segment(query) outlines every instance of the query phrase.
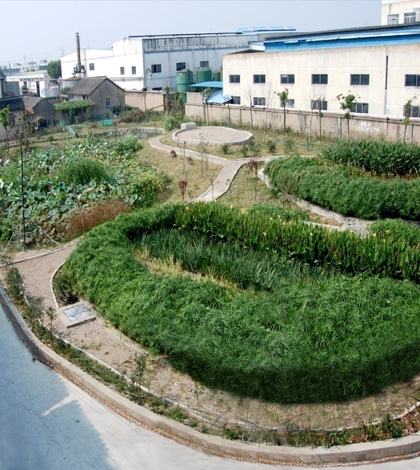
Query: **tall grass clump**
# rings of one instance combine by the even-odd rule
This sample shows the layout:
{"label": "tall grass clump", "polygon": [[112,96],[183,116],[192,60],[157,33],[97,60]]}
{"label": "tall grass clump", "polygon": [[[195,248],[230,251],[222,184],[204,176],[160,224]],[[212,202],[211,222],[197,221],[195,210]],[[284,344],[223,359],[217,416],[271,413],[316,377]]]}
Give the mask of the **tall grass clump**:
{"label": "tall grass clump", "polygon": [[[123,215],[94,229],[83,238],[65,265],[73,289],[97,305],[99,312],[123,332],[152,350],[166,355],[173,366],[205,384],[238,394],[280,402],[304,402],[341,401],[373,393],[394,382],[410,377],[420,371],[420,287],[413,282],[390,279],[387,274],[401,276],[401,272],[386,271],[398,265],[404,267],[397,257],[418,256],[419,252],[409,245],[402,253],[396,240],[384,241],[374,237],[362,239],[350,234],[334,233],[314,227],[230,209],[218,204],[195,204],[190,206],[166,206]],[[152,272],[135,260],[135,250],[143,246],[157,259],[168,259],[171,249],[185,267],[199,273],[217,271],[222,278],[237,275],[223,266],[230,259],[233,265],[242,263],[248,282],[239,289],[208,281],[173,275],[163,276]],[[258,284],[259,278],[251,273],[258,269],[258,263],[269,268],[267,279],[277,280],[267,287]],[[301,264],[300,271],[290,271],[287,258]],[[417,264],[412,279],[419,281]],[[339,274],[340,269],[353,275]],[[191,249],[191,262],[186,252]],[[327,273],[337,267],[335,274]]]}
{"label": "tall grass clump", "polygon": [[265,173],[269,176],[273,191],[279,194],[287,193],[312,202],[346,216],[352,216],[370,220],[382,218],[403,218],[411,220],[420,220],[420,178],[408,180],[397,177],[393,179],[384,179],[369,175],[356,168],[337,164],[319,158],[307,159],[296,157],[291,157],[286,159],[270,161],[266,166]]}
{"label": "tall grass clump", "polygon": [[69,159],[63,162],[57,172],[56,176],[57,180],[69,185],[86,185],[93,181],[98,183],[111,181],[111,177],[102,163],[90,158],[78,158],[76,159]]}
{"label": "tall grass clump", "polygon": [[330,144],[321,151],[321,157],[337,163],[349,164],[361,168],[365,171],[370,172],[374,172],[378,174],[399,176],[410,175],[418,175],[420,172],[420,146],[399,141],[395,142],[391,142],[382,140],[371,140],[363,139],[361,140],[338,140],[335,144]]}

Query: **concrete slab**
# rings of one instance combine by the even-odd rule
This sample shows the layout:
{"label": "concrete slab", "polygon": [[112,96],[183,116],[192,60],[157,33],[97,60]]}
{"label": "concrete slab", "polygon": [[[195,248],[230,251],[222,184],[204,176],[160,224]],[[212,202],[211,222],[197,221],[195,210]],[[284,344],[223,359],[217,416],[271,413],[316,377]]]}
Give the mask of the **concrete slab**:
{"label": "concrete slab", "polygon": [[72,305],[63,307],[58,310],[59,316],[66,326],[68,328],[74,327],[88,322],[96,320],[96,316],[91,307],[87,302],[83,301]]}

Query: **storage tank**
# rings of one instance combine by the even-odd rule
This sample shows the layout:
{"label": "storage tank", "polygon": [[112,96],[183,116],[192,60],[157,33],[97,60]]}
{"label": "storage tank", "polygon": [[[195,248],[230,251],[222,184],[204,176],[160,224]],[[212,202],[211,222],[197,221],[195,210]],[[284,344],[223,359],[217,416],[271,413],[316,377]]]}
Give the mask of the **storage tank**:
{"label": "storage tank", "polygon": [[190,70],[186,69],[181,71],[177,72],[177,91],[181,93],[185,93],[189,91],[190,91],[190,86],[193,82],[193,72]]}
{"label": "storage tank", "polygon": [[213,71],[213,80],[216,81],[221,81],[221,71],[217,70],[218,71]]}
{"label": "storage tank", "polygon": [[212,72],[210,68],[204,67],[202,68],[198,68],[197,71],[197,83],[200,83],[210,81],[212,80]]}

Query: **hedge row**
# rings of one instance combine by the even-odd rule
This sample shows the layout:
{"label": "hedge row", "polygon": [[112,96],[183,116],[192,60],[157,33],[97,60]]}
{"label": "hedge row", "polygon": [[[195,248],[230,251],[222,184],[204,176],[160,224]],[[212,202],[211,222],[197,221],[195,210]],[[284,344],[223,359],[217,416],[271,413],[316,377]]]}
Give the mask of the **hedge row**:
{"label": "hedge row", "polygon": [[367,219],[392,218],[402,218],[412,220],[420,220],[420,178],[409,180],[400,178],[384,179],[368,175],[350,166],[337,165],[325,160],[317,158],[311,159],[295,157],[279,160],[273,160],[266,165],[265,173],[269,176],[273,190],[278,193],[288,193],[344,215]]}
{"label": "hedge row", "polygon": [[365,171],[388,175],[418,175],[420,172],[420,146],[401,142],[391,142],[380,140],[340,140],[335,143],[328,146],[321,151],[321,157],[337,163],[349,164],[364,169]]}

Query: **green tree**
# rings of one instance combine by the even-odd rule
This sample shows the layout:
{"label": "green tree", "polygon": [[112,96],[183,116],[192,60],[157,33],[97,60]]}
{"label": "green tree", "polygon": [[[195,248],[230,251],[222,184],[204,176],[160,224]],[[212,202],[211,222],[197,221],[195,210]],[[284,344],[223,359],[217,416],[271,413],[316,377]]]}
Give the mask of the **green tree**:
{"label": "green tree", "polygon": [[57,61],[52,61],[47,64],[47,71],[50,77],[55,80],[61,77],[62,72],[61,67],[61,61],[59,60],[55,60]]}
{"label": "green tree", "polygon": [[3,69],[0,69],[0,78],[5,78],[5,75]]}
{"label": "green tree", "polygon": [[408,100],[404,105],[404,118],[403,122],[404,126],[404,143],[406,140],[406,135],[408,126],[410,122],[411,112],[413,102],[416,100],[417,96],[418,95],[414,95],[414,97]]}
{"label": "green tree", "polygon": [[341,108],[345,113],[345,117],[347,121],[347,139],[349,139],[350,135],[350,127],[351,111],[354,105],[357,103],[355,95],[349,93],[348,95],[340,94],[337,97],[340,103]]}
{"label": "green tree", "polygon": [[281,106],[283,107],[284,123],[284,136],[286,133],[286,107],[289,94],[289,92],[288,88],[285,88],[285,90],[279,93],[278,92],[279,99],[280,97]]}

